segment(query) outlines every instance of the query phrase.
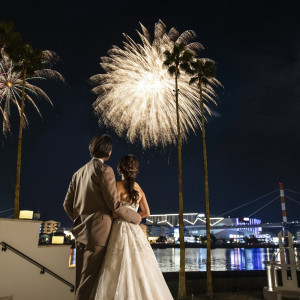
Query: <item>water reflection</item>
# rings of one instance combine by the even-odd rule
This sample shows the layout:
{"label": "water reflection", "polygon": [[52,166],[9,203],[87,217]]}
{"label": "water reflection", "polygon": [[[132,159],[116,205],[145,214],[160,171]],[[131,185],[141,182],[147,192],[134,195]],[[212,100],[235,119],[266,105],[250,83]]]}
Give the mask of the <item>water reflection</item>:
{"label": "water reflection", "polygon": [[[270,248],[244,249],[245,248],[236,248],[232,249],[211,249],[212,259],[212,270],[215,271],[242,270],[264,270],[265,268],[264,261],[269,261],[274,253],[274,249]],[[176,248],[168,248],[166,249],[153,249],[155,255],[162,272],[175,272],[179,271],[180,265],[180,249]],[[206,271],[206,249],[202,248],[186,248],[186,271]],[[70,252],[70,266],[75,266],[75,254],[76,250]],[[275,251],[279,251],[276,248]],[[277,259],[279,259],[278,255]]]}
{"label": "water reflection", "polygon": [[[235,249],[212,249],[212,270],[215,271],[240,270],[264,270],[265,266],[263,262],[270,259],[275,249],[267,249],[263,248],[255,249],[233,248]],[[154,249],[154,253],[160,267],[163,272],[172,272],[179,271],[180,255],[180,249]],[[200,248],[186,248],[186,271],[206,271],[206,249]]]}

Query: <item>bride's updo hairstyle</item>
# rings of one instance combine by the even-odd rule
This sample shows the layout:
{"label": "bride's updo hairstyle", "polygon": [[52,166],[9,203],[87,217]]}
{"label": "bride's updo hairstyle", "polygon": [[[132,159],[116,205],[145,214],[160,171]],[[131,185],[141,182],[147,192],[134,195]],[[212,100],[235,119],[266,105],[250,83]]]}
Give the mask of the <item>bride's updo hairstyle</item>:
{"label": "bride's updo hairstyle", "polygon": [[131,155],[127,155],[123,157],[122,157],[119,164],[118,165],[117,169],[119,174],[123,175],[125,183],[125,188],[128,194],[130,200],[135,204],[136,204],[139,198],[139,193],[134,188],[135,179],[139,171],[139,164],[135,156]]}

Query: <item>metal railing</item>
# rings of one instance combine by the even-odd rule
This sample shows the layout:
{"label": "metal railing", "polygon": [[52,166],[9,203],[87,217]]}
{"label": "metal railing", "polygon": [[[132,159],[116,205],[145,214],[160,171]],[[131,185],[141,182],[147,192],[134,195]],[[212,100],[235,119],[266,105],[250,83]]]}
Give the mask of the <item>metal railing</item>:
{"label": "metal railing", "polygon": [[8,249],[24,259],[31,263],[39,268],[40,268],[40,274],[42,275],[46,273],[47,273],[60,281],[67,285],[71,288],[70,292],[74,292],[75,288],[74,285],[55,273],[46,267],[42,265],[36,261],[18,250],[6,243],[2,241],[0,244],[2,245],[2,252],[4,252]]}

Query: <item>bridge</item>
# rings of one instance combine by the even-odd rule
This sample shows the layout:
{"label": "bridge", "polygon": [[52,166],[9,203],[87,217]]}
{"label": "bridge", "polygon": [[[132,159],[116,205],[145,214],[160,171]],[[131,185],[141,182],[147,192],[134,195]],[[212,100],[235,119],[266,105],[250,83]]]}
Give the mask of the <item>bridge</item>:
{"label": "bridge", "polygon": [[[300,227],[300,222],[296,221],[292,221],[288,222],[286,212],[285,200],[292,201],[300,206],[300,201],[293,198],[290,194],[295,194],[300,197],[300,193],[292,190],[286,189],[289,195],[285,195],[282,182],[280,184],[280,188],[272,191],[227,211],[216,217],[210,217],[210,226],[211,230],[238,229],[243,229],[256,232],[261,231],[262,228],[283,228]],[[260,211],[280,199],[281,203],[282,217],[282,222],[262,222],[254,217]],[[159,214],[157,215],[150,215],[146,220],[146,225],[151,225],[171,227],[179,227],[179,214]],[[206,219],[204,214],[198,213],[184,213],[183,217],[184,223],[184,227],[188,229],[202,230],[206,230]],[[225,218],[228,214],[241,209],[259,201],[260,201],[261,206],[246,217],[236,218]],[[270,200],[271,196],[273,199]]]}
{"label": "bridge", "polygon": [[[262,223],[255,225],[219,225],[211,226],[211,230],[218,229],[226,229],[245,228],[280,228],[284,227],[284,225],[288,227],[288,228],[293,227],[300,227],[300,223],[295,221],[296,222],[288,222],[284,224],[283,222],[273,223]],[[195,226],[197,227],[205,229],[205,224],[201,225]]]}

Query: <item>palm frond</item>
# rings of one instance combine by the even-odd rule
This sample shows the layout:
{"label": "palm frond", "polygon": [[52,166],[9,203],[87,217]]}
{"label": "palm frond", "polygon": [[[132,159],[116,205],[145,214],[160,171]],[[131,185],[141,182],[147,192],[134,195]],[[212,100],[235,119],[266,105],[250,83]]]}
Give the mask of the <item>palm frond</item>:
{"label": "palm frond", "polygon": [[157,39],[161,39],[164,34],[166,30],[166,26],[160,19],[156,24],[155,22],[154,33],[154,38]]}
{"label": "palm frond", "polygon": [[0,59],[2,59],[3,55],[4,52],[10,56],[11,57],[15,57],[16,53],[16,48],[17,50],[20,46],[21,42],[21,38],[20,34],[14,31],[14,24],[11,22],[0,21]]}
{"label": "palm frond", "polygon": [[171,28],[168,34],[168,38],[169,37],[171,41],[175,42],[177,39],[179,35],[179,33],[174,27],[172,28]]}
{"label": "palm frond", "polygon": [[198,81],[198,77],[196,76],[197,77],[192,77],[189,82],[190,86],[191,85],[196,82]]}
{"label": "palm frond", "polygon": [[43,50],[45,51],[42,51],[43,60],[43,64],[46,66],[52,67],[53,66],[57,64],[57,63],[61,63],[61,60],[59,56],[53,51],[47,50]]}
{"label": "palm frond", "polygon": [[182,43],[187,44],[192,40],[196,38],[196,35],[195,31],[191,30],[186,30],[188,31],[185,31],[180,35],[176,41],[176,43]]}
{"label": "palm frond", "polygon": [[201,81],[204,86],[206,86],[210,84],[209,80],[205,77],[203,77]]}
{"label": "palm frond", "polygon": [[34,71],[34,75],[37,76],[41,77],[43,79],[49,79],[54,80],[58,82],[66,83],[65,79],[58,71],[51,69],[42,69]]}
{"label": "palm frond", "polygon": [[143,35],[146,41],[147,40],[151,45],[151,34],[150,36],[149,32],[145,26],[140,22],[139,23],[143,33]]}
{"label": "palm frond", "polygon": [[176,66],[174,65],[173,65],[169,67],[168,70],[169,73],[172,77],[173,73],[174,75],[176,71]]}
{"label": "palm frond", "polygon": [[167,58],[171,56],[171,54],[169,50],[168,50],[164,51],[165,58],[166,56]]}
{"label": "palm frond", "polygon": [[193,75],[193,71],[190,66],[189,62],[185,62],[187,61],[184,62],[180,64],[180,69],[184,70],[187,74]]}
{"label": "palm frond", "polygon": [[193,56],[193,55],[190,51],[186,50],[185,50],[181,58],[182,61],[185,62],[190,62]]}
{"label": "palm frond", "polygon": [[186,45],[186,49],[194,53],[198,52],[199,51],[204,49],[204,47],[201,43],[197,42],[191,42],[193,43],[189,43]]}

